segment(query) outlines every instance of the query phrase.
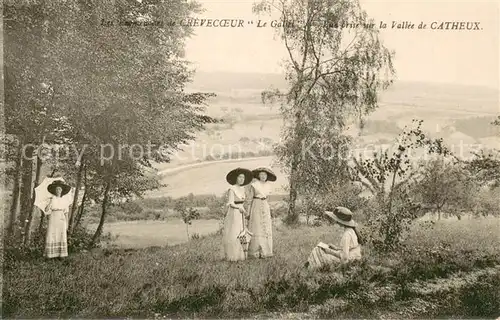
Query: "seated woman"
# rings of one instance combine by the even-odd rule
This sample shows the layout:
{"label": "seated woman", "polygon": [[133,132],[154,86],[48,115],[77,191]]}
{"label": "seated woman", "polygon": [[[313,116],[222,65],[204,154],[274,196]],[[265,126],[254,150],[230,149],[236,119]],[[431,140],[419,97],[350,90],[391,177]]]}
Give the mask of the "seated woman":
{"label": "seated woman", "polygon": [[332,211],[326,211],[325,215],[342,228],[341,232],[342,234],[339,247],[332,244],[328,244],[320,243],[313,249],[305,265],[306,268],[315,269],[328,265],[338,263],[344,263],[353,260],[361,259],[361,239],[356,229],[357,223],[352,218],[352,212],[348,209],[344,207],[337,207]]}

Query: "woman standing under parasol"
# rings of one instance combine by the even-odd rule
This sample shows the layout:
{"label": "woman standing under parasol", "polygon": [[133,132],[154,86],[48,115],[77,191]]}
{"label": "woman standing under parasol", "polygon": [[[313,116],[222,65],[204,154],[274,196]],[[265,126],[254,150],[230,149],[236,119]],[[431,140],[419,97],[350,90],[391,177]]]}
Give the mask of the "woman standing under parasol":
{"label": "woman standing under parasol", "polygon": [[69,193],[72,187],[59,180],[55,180],[46,189],[53,195],[50,199],[48,204],[44,210],[45,214],[49,216],[47,232],[46,238],[45,253],[46,258],[60,258],[68,256],[67,239],[68,216],[69,206],[67,199],[63,196]]}

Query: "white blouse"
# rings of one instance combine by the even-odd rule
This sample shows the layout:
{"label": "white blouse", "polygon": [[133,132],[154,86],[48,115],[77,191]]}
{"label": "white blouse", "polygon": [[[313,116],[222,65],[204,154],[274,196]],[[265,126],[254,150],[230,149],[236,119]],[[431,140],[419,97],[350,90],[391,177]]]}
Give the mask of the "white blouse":
{"label": "white blouse", "polygon": [[227,206],[236,206],[235,201],[244,201],[246,196],[245,193],[245,188],[241,187],[242,188],[235,186],[231,186],[228,191],[228,197]]}
{"label": "white blouse", "polygon": [[352,260],[361,258],[361,246],[359,245],[357,236],[355,232],[352,228],[347,228],[344,232],[340,241],[340,245],[341,253],[342,260]]}
{"label": "white blouse", "polygon": [[270,193],[271,188],[270,183],[266,182],[262,182],[257,180],[251,184],[253,193],[253,197],[264,198],[268,197],[268,196]]}

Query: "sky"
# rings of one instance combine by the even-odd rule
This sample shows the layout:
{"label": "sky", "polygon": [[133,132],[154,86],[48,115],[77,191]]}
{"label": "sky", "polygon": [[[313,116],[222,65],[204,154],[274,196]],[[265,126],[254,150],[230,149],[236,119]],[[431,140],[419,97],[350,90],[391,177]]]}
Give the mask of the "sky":
{"label": "sky", "polygon": [[[438,82],[499,88],[500,65],[499,60],[500,47],[499,2],[494,0],[458,1],[407,0],[391,1],[361,0],[361,4],[371,18],[377,22],[384,21],[389,24],[393,21],[410,21],[417,24],[422,20],[429,25],[434,21],[479,21],[483,31],[433,30],[396,30],[386,29],[381,31],[381,37],[387,47],[397,53],[394,62],[398,79],[408,81]],[[186,58],[192,61],[198,71],[278,73],[283,72],[280,63],[287,55],[281,40],[276,38],[273,28],[257,28],[253,26],[246,26],[242,28],[222,28],[196,27],[194,36],[186,42]],[[232,19],[259,20],[251,11],[254,0],[198,0],[206,10],[198,17],[209,19]],[[269,21],[273,18],[260,18]]]}

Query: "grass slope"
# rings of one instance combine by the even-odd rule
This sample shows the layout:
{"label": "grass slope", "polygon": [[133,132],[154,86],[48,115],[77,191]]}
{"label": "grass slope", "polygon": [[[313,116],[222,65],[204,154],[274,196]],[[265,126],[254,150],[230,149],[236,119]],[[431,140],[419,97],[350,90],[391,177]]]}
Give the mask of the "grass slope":
{"label": "grass slope", "polygon": [[[155,247],[141,250],[97,251],[73,255],[65,261],[8,262],[4,270],[3,316],[11,318],[52,317],[102,318],[107,317],[233,317],[289,315],[295,313],[311,316],[334,317],[380,317],[384,315],[414,317],[462,316],[467,317],[493,317],[499,309],[498,289],[494,285],[499,285],[498,252],[500,240],[496,235],[499,219],[484,219],[437,223],[432,230],[416,226],[408,243],[411,249],[407,253],[391,256],[376,257],[365,250],[368,264],[353,265],[341,274],[333,272],[307,272],[301,268],[310,251],[318,241],[337,241],[329,226],[291,228],[281,227],[275,230],[275,257],[267,260],[251,260],[240,263],[223,262],[219,235],[192,241],[187,244],[163,248]],[[437,281],[442,281],[439,286],[432,285]]]}

